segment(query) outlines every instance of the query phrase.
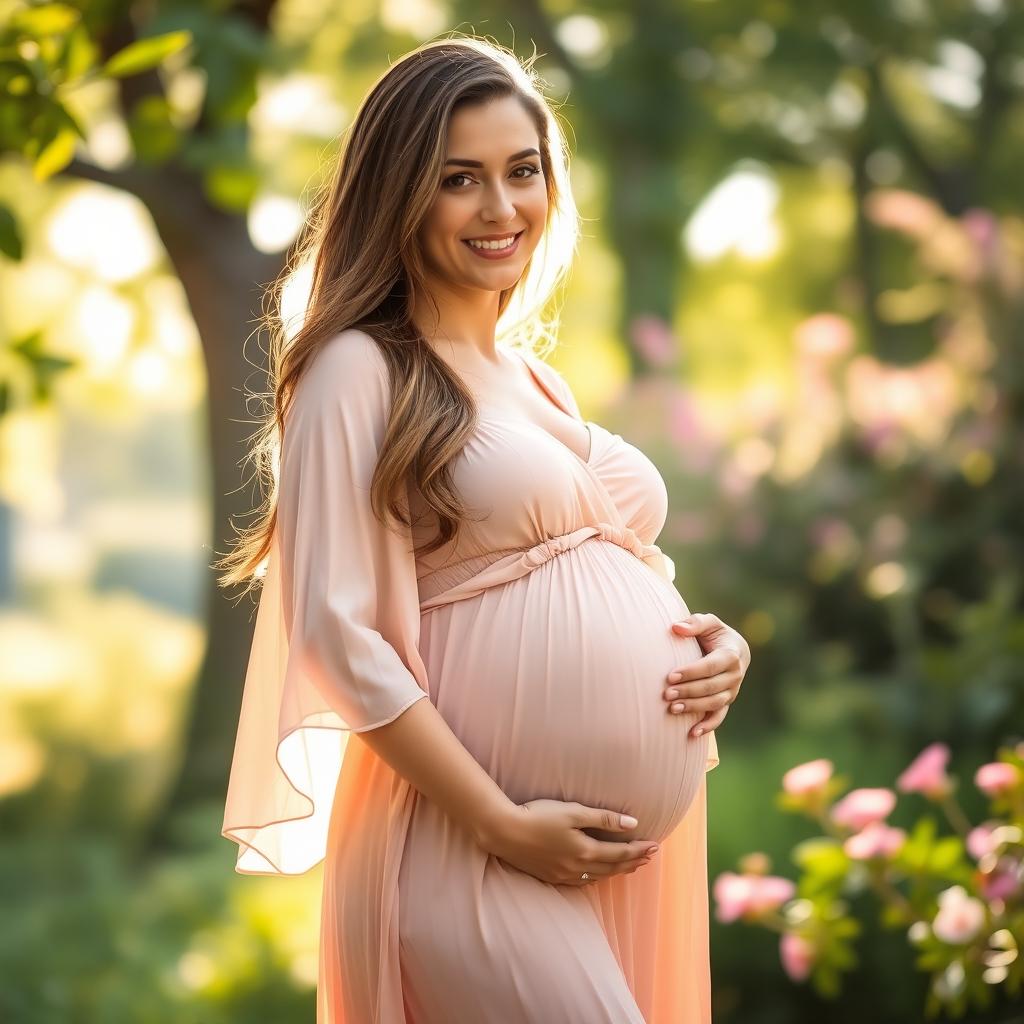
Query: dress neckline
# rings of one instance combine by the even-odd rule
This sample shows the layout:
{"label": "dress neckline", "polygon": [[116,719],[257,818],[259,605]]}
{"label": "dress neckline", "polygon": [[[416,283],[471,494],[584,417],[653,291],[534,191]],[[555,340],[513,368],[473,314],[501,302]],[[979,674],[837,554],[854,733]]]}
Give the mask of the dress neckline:
{"label": "dress neckline", "polygon": [[590,466],[594,458],[596,441],[593,422],[580,419],[560,401],[558,397],[543,380],[522,352],[512,348],[506,349],[522,360],[531,376],[548,400],[575,422],[581,422],[585,429],[589,439],[589,449],[586,457],[584,457],[551,432],[531,421],[513,416],[502,416],[490,411],[478,409],[479,418],[483,419],[517,423],[540,432],[568,451],[583,465]]}

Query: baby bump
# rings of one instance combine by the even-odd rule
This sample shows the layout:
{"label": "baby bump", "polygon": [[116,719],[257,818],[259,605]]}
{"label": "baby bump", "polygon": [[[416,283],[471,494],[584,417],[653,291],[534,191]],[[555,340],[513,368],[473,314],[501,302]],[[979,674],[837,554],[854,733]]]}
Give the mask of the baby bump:
{"label": "baby bump", "polygon": [[672,586],[628,550],[595,537],[547,561],[524,577],[430,611],[424,616],[420,647],[430,678],[431,697],[455,733],[510,798],[518,803],[546,797],[632,814],[640,823],[631,834],[590,832],[601,839],[665,838],[677,825],[691,803],[704,771],[709,736],[690,737],[696,713],[669,714],[663,695],[667,673],[702,656],[696,640],[671,633],[670,624],[687,613],[686,605]]}

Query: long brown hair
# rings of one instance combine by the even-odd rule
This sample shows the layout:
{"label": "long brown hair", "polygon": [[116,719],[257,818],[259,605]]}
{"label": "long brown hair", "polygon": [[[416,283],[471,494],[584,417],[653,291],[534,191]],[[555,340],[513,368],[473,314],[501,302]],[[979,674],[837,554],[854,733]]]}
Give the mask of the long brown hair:
{"label": "long brown hair", "polygon": [[[516,284],[500,293],[497,335],[536,352],[539,343],[552,343],[558,315],[549,302],[567,274],[577,243],[580,219],[569,186],[567,145],[551,102],[542,93],[532,58],[522,61],[506,48],[472,35],[426,42],[389,66],[365,97],[347,133],[333,180],[322,186],[287,266],[267,291],[272,309],[261,318],[270,335],[268,411],[253,438],[252,457],[264,496],[252,525],[239,531],[233,549],[215,562],[223,587],[246,583],[246,593],[260,585],[277,521],[277,460],[287,411],[298,380],[320,347],[344,329],[358,327],[374,337],[388,367],[392,405],[371,486],[371,507],[385,526],[387,511],[408,526],[402,501],[405,484],[413,478],[427,506],[437,517],[439,533],[425,550],[434,551],[453,538],[467,514],[451,482],[452,463],[476,428],[477,411],[471,394],[410,321],[415,296],[430,299],[416,236],[433,203],[443,177],[448,121],[458,107],[514,96],[536,124],[549,204],[544,234]],[[287,315],[292,304],[301,308],[296,316]]]}

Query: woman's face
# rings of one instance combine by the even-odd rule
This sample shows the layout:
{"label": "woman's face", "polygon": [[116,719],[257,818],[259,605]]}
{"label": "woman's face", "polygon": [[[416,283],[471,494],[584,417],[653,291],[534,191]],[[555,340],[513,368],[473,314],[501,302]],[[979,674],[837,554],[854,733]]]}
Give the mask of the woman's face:
{"label": "woman's face", "polygon": [[[460,108],[450,119],[447,141],[446,162],[438,195],[418,235],[429,271],[450,285],[496,291],[512,287],[521,276],[529,258],[543,234],[548,204],[546,185],[541,166],[538,135],[533,122],[517,99],[509,97]],[[468,239],[493,238],[483,250],[470,247]],[[518,236],[506,252],[490,246],[503,243],[511,236]]]}

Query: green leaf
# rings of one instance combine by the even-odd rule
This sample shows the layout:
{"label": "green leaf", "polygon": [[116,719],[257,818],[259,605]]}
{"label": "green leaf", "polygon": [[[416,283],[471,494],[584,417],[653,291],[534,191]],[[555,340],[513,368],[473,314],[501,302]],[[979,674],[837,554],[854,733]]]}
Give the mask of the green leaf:
{"label": "green leaf", "polygon": [[862,931],[862,926],[857,919],[850,917],[844,917],[835,921],[830,924],[830,932],[837,938],[845,939],[858,936]]}
{"label": "green leaf", "polygon": [[797,795],[788,793],[783,791],[775,794],[774,799],[774,805],[778,809],[788,813],[804,813],[804,799]]}
{"label": "green leaf", "polygon": [[932,848],[929,866],[934,871],[939,873],[951,870],[961,861],[964,847],[960,838],[956,836],[949,836],[937,841]]}
{"label": "green leaf", "polygon": [[905,911],[901,906],[889,904],[885,904],[880,910],[880,921],[883,927],[890,929],[905,927],[907,924]]}
{"label": "green leaf", "polygon": [[51,396],[55,379],[60,374],[78,365],[77,361],[47,353],[43,347],[43,335],[37,331],[9,345],[9,350],[25,360],[30,366],[32,377],[33,399],[38,402],[48,400]]}
{"label": "green leaf", "polygon": [[11,260],[20,261],[23,255],[23,241],[19,225],[11,209],[5,205],[0,204],[0,251]]}
{"label": "green leaf", "polygon": [[166,57],[179,51],[192,42],[191,31],[183,30],[135,41],[111,57],[101,68],[104,73],[112,77],[123,77],[136,74],[154,67],[163,61]]}
{"label": "green leaf", "polygon": [[256,170],[250,166],[242,166],[226,164],[219,164],[210,168],[204,175],[203,180],[206,193],[213,204],[227,211],[244,212],[252,202],[259,189],[260,177]]}
{"label": "green leaf", "polygon": [[33,36],[53,35],[66,33],[79,23],[81,15],[79,11],[65,4],[53,3],[21,10],[12,17],[10,23],[14,28]]}
{"label": "green leaf", "polygon": [[815,988],[824,998],[833,999],[839,994],[840,988],[839,974],[833,967],[821,965],[813,972],[812,979]]}
{"label": "green leaf", "polygon": [[165,97],[155,95],[143,97],[132,110],[128,125],[136,155],[142,160],[151,163],[156,163],[166,160],[178,149],[181,139],[180,133],[173,124],[169,105]]}
{"label": "green leaf", "polygon": [[909,836],[894,859],[894,863],[906,867],[911,873],[926,869],[930,859],[932,846],[937,830],[937,824],[934,818],[925,815],[917,821],[913,827]]}
{"label": "green leaf", "polygon": [[844,876],[849,868],[849,860],[839,843],[835,840],[828,838],[814,838],[799,843],[793,850],[793,862],[808,872],[816,875],[823,879]]}
{"label": "green leaf", "polygon": [[852,968],[857,965],[858,959],[853,949],[845,945],[836,944],[832,949],[830,955],[831,962],[840,968]]}
{"label": "green leaf", "polygon": [[70,32],[67,38],[63,58],[64,72],[66,79],[71,80],[76,79],[86,74],[93,66],[98,57],[98,49],[85,27],[78,25]]}
{"label": "green leaf", "polygon": [[72,129],[64,128],[59,131],[45,146],[34,161],[33,168],[33,175],[36,181],[43,181],[60,171],[70,163],[74,156],[77,139],[77,135]]}

